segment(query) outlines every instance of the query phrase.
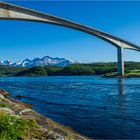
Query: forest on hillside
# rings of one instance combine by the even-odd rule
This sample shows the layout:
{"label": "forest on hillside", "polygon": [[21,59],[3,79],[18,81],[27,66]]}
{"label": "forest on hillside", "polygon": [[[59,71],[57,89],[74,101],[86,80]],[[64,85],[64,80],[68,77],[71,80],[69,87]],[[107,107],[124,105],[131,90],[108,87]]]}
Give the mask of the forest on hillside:
{"label": "forest on hillside", "polygon": [[[30,68],[17,67],[7,66],[1,65],[0,68],[0,76],[70,76],[87,75],[104,75],[110,73],[116,73],[117,71],[117,63],[115,62],[111,62],[109,63],[101,63],[83,64],[73,64],[65,67],[51,66],[38,66]],[[125,62],[125,73],[129,73],[129,72],[133,71],[140,74],[140,62]]]}

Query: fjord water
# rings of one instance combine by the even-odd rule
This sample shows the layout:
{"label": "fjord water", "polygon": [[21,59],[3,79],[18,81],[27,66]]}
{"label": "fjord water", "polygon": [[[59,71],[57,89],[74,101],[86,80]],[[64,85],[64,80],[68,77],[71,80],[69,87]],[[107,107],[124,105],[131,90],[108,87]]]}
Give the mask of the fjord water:
{"label": "fjord water", "polygon": [[104,78],[92,76],[60,76],[56,77],[6,77],[0,78],[0,88],[4,89],[12,93],[12,96],[22,101],[27,103],[32,104],[34,109],[44,115],[64,125],[69,126],[82,134],[92,138],[105,138],[109,139],[118,138],[127,139],[136,138],[140,139],[140,78],[128,78],[124,79],[114,78]]}

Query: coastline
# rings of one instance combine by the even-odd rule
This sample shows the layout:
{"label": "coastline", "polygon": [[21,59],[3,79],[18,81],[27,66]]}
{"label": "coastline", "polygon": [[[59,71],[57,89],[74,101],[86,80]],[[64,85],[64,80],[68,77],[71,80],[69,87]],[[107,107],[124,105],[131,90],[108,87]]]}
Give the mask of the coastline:
{"label": "coastline", "polygon": [[126,73],[126,74],[122,76],[118,76],[118,74],[114,73],[108,73],[104,75],[101,77],[106,78],[140,78],[140,74],[138,73]]}
{"label": "coastline", "polygon": [[33,128],[34,131],[30,133],[32,134],[27,136],[21,137],[23,136],[19,137],[24,140],[29,139],[38,139],[47,140],[45,139],[54,140],[75,140],[89,140],[89,138],[83,136],[78,133],[73,131],[72,129],[62,125],[38,113],[32,109],[31,110],[31,105],[26,104],[17,100],[16,100],[9,95],[11,94],[6,91],[0,89],[0,118],[2,114],[7,114],[16,116],[17,118],[21,117],[19,118],[32,121],[38,126],[37,128]]}

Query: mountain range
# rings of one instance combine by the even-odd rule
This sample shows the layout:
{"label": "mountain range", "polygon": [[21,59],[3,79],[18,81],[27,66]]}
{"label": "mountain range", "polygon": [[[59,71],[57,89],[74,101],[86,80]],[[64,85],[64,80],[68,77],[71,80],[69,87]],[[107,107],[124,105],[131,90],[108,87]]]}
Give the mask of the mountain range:
{"label": "mountain range", "polygon": [[64,58],[55,57],[45,56],[42,58],[35,58],[33,59],[34,60],[26,59],[22,61],[16,61],[16,62],[8,60],[2,61],[0,61],[0,65],[14,66],[18,67],[16,66],[21,67],[26,67],[28,68],[36,66],[60,66],[64,67],[68,65],[76,63],[76,61],[71,61]]}

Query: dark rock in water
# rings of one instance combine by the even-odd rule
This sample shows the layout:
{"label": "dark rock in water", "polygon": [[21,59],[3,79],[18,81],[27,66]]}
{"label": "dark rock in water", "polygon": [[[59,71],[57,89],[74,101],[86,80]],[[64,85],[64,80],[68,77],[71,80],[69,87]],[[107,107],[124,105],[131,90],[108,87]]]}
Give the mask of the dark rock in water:
{"label": "dark rock in water", "polygon": [[22,95],[18,95],[14,97],[17,97],[15,98],[21,99],[24,97]]}

